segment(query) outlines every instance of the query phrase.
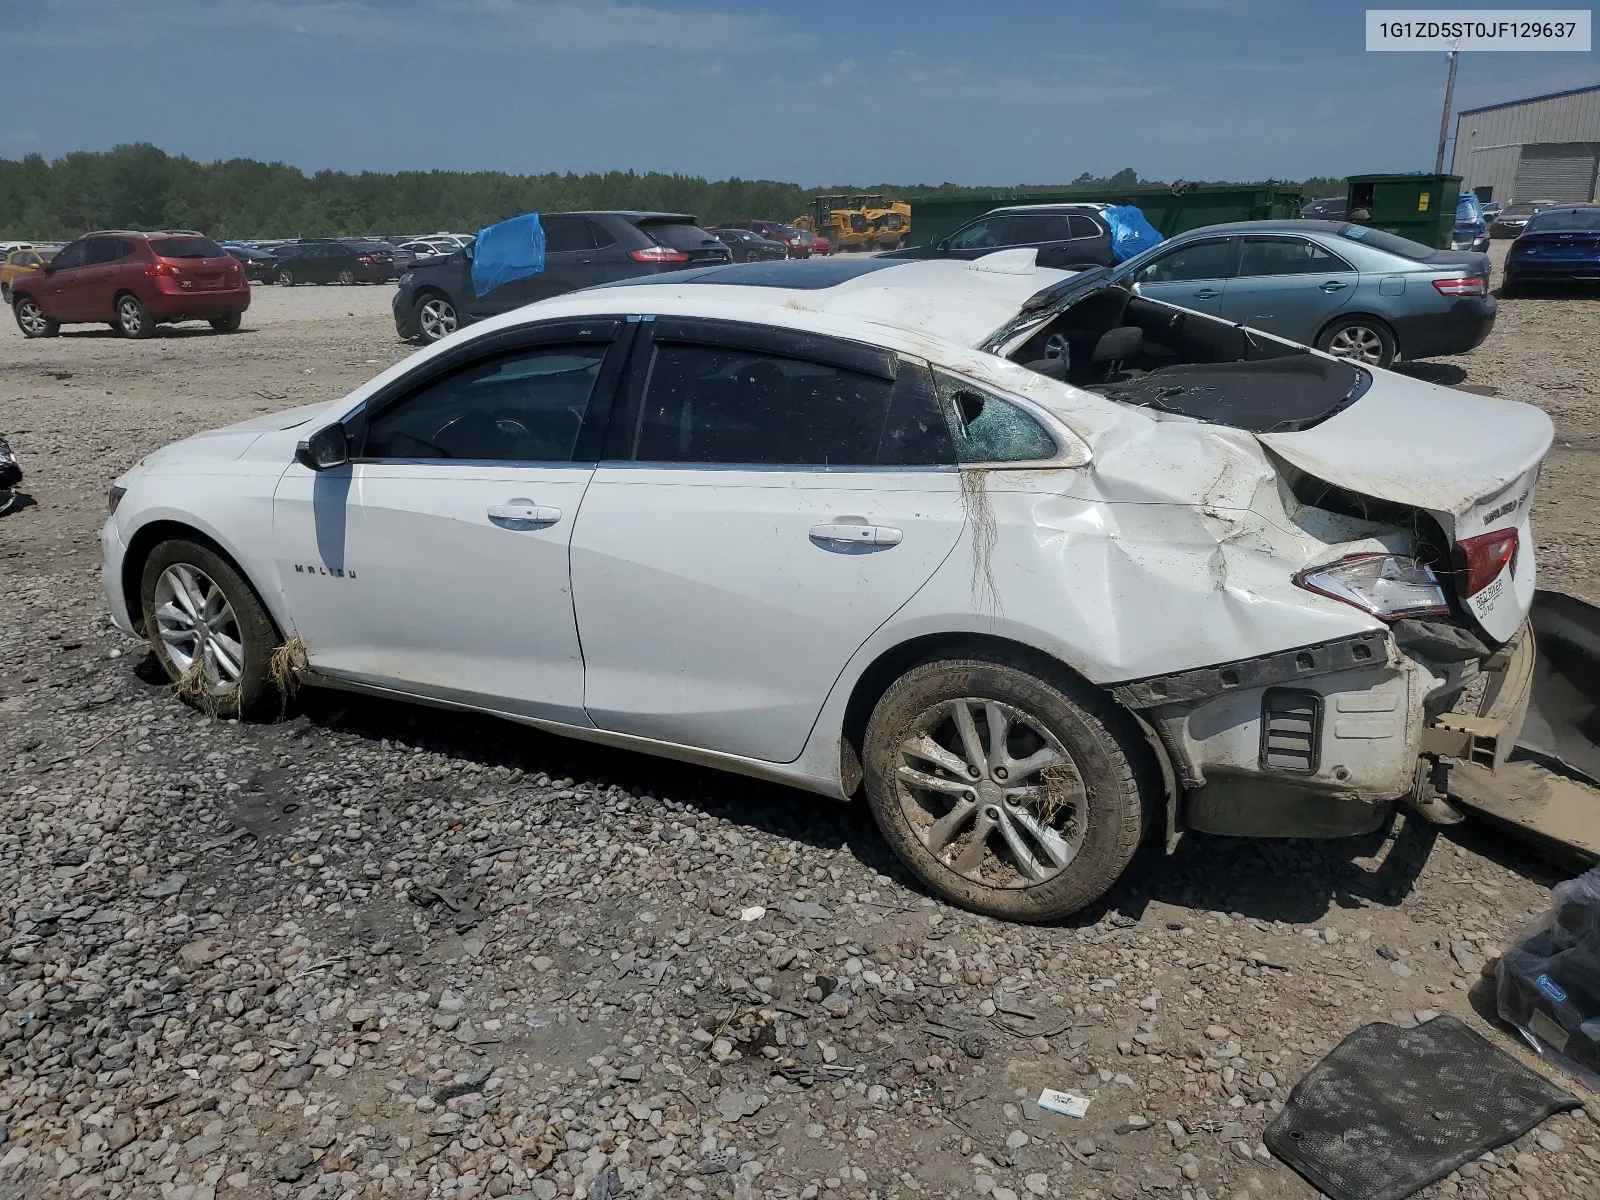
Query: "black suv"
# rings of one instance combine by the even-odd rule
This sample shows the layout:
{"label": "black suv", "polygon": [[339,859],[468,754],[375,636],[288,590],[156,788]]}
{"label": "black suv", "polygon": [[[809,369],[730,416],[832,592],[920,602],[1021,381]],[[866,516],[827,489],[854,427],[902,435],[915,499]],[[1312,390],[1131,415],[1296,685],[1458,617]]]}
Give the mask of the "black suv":
{"label": "black suv", "polygon": [[729,249],[690,215],[646,212],[577,212],[539,215],[546,242],[544,271],[498,286],[479,298],[473,285],[471,248],[446,255],[413,260],[392,301],[396,327],[402,339],[435,342],[460,326],[534,302],[590,286],[686,268],[719,265],[733,261]]}
{"label": "black suv", "polygon": [[935,244],[883,252],[879,257],[902,259],[953,258],[974,259],[1005,249],[1035,248],[1037,265],[1057,269],[1074,269],[1117,265],[1111,231],[1104,217],[1105,203],[1079,203],[1007,207],[996,209],[956,229]]}

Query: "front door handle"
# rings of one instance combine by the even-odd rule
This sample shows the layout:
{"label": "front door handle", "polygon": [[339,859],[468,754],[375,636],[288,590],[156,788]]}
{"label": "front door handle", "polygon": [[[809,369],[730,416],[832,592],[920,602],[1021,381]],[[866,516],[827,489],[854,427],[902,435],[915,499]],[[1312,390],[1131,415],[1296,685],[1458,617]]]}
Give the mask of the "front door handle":
{"label": "front door handle", "polygon": [[1203,288],[1196,291],[1194,294],[1196,298],[1207,299],[1215,298],[1221,295],[1222,291],[1218,289]]}
{"label": "front door handle", "polygon": [[1327,281],[1320,285],[1321,290],[1330,293],[1345,289],[1348,285],[1344,282],[1340,281]]}
{"label": "front door handle", "polygon": [[902,531],[897,528],[865,524],[841,523],[830,523],[811,526],[809,537],[815,541],[885,547],[897,545],[902,541]]}
{"label": "front door handle", "polygon": [[487,515],[491,521],[504,521],[522,524],[553,524],[561,519],[562,513],[559,508],[532,504],[526,501],[514,501],[510,503],[491,506],[487,511]]}

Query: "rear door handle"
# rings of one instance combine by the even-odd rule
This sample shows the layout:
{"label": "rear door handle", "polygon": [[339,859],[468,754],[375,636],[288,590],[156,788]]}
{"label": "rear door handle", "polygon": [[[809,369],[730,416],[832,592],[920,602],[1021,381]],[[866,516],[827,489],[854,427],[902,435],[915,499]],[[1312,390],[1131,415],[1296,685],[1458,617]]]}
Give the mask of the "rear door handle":
{"label": "rear door handle", "polygon": [[1197,298],[1205,299],[1216,298],[1222,294],[1221,290],[1208,288],[1203,288],[1196,291],[1194,294]]}
{"label": "rear door handle", "polygon": [[812,526],[809,532],[810,539],[823,542],[891,547],[900,544],[903,535],[900,529],[892,527],[862,524],[827,523]]}
{"label": "rear door handle", "polygon": [[487,515],[491,520],[524,523],[553,524],[561,519],[562,513],[559,508],[532,504],[528,502],[518,501],[510,503],[492,506],[487,511]]}
{"label": "rear door handle", "polygon": [[1327,281],[1320,285],[1321,290],[1329,293],[1344,289],[1348,286],[1345,282],[1339,281]]}

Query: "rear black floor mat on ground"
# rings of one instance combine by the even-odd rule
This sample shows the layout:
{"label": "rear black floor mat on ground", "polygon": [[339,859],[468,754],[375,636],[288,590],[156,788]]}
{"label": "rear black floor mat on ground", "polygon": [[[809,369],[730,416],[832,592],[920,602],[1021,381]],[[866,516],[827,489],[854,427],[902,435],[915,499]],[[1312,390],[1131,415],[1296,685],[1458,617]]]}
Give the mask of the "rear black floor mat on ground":
{"label": "rear black floor mat on ground", "polygon": [[1526,1133],[1552,1114],[1581,1106],[1581,1101],[1522,1065],[1454,1017],[1441,1016],[1409,1030],[1385,1023],[1368,1024],[1346,1038],[1295,1086],[1283,1110],[1264,1137],[1270,1150],[1333,1200],[1400,1200],[1471,1160]]}

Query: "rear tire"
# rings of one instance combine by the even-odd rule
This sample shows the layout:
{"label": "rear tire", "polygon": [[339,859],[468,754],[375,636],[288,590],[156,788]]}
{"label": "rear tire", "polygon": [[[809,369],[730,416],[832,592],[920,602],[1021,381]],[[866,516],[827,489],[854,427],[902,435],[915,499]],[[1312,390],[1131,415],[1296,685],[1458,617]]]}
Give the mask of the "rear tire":
{"label": "rear tire", "polygon": [[279,639],[271,620],[252,588],[226,560],[207,546],[181,538],[158,543],[146,561],[141,576],[141,612],[146,636],[159,663],[185,703],[220,717],[259,718],[274,711],[269,661]]}
{"label": "rear tire", "polygon": [[1315,344],[1317,349],[1368,366],[1386,368],[1395,360],[1398,352],[1397,342],[1392,330],[1383,321],[1364,315],[1334,318],[1320,333]]}
{"label": "rear tire", "polygon": [[54,337],[59,334],[60,326],[59,322],[46,317],[39,305],[31,297],[23,296],[15,301],[13,306],[14,316],[23,335],[28,338]]}
{"label": "rear tire", "polygon": [[1147,808],[1140,781],[1143,748],[1137,734],[1110,702],[1063,671],[1036,672],[1010,656],[977,653],[963,658],[929,662],[914,668],[887,689],[868,722],[863,759],[866,794],[877,825],[902,861],[930,890],[959,907],[1006,920],[1040,922],[1057,921],[1093,903],[1108,890],[1133,858],[1147,824]]}
{"label": "rear tire", "polygon": [[151,337],[155,330],[155,324],[143,303],[131,293],[124,293],[116,299],[116,329],[126,338],[140,340]]}
{"label": "rear tire", "polygon": [[220,334],[229,334],[237,332],[241,328],[242,318],[242,313],[234,312],[210,319],[209,324],[214,331]]}
{"label": "rear tire", "polygon": [[355,283],[355,276],[353,271],[349,268],[343,268],[338,273],[337,278],[337,282],[342,285],[351,285]]}

